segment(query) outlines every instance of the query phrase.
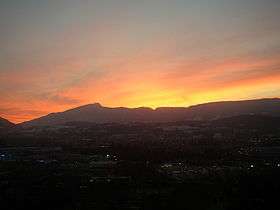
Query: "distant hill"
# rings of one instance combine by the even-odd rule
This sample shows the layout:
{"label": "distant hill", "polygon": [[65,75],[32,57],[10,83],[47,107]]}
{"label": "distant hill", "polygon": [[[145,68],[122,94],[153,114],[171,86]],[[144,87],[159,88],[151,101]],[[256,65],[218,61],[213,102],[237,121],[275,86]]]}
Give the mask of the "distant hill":
{"label": "distant hill", "polygon": [[5,119],[0,117],[0,129],[3,129],[12,127],[16,124],[14,124],[9,121]]}
{"label": "distant hill", "polygon": [[276,116],[280,116],[280,98],[275,98],[273,99],[263,99],[253,100],[235,101],[215,102],[198,105],[193,106],[189,107],[191,114],[191,118],[212,119],[217,119],[234,116],[245,115],[257,115]]}
{"label": "distant hill", "polygon": [[272,116],[276,117],[280,116],[280,99],[276,98],[277,99],[262,99],[256,100],[236,101],[216,102],[197,105],[189,107],[162,107],[154,110],[150,108],[141,107],[139,108],[128,108],[122,107],[112,108],[104,107],[98,103],[86,105],[62,112],[50,114],[21,124],[23,126],[48,126],[59,125],[71,122],[83,122],[106,123],[119,123],[142,122],[169,122],[191,120],[213,120],[235,116],[244,115],[255,115]]}

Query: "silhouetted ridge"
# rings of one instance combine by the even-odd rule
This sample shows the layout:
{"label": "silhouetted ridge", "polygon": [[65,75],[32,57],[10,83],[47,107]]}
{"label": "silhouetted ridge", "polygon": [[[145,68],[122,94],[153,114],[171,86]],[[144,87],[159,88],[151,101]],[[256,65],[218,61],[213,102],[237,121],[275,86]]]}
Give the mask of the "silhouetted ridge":
{"label": "silhouetted ridge", "polygon": [[192,113],[192,118],[213,119],[223,118],[228,117],[242,115],[252,114],[259,115],[280,116],[280,99],[276,98],[272,99],[262,99],[254,100],[234,101],[214,102],[203,104],[193,106],[189,107]]}
{"label": "silhouetted ridge", "polygon": [[257,115],[280,116],[280,99],[262,99],[258,100],[236,101],[214,102],[192,106],[188,108],[182,107],[161,107],[154,110],[146,107],[132,108],[119,107],[113,108],[103,107],[100,103],[89,104],[65,111],[66,112],[53,113],[43,117],[22,123],[25,126],[50,126],[62,124],[69,122],[82,122],[105,123],[119,123],[142,122],[170,122],[190,120],[212,120],[241,115]]}
{"label": "silhouetted ridge", "polygon": [[1,117],[0,118],[0,129],[3,128],[8,128],[14,126],[15,124],[9,121],[8,120]]}

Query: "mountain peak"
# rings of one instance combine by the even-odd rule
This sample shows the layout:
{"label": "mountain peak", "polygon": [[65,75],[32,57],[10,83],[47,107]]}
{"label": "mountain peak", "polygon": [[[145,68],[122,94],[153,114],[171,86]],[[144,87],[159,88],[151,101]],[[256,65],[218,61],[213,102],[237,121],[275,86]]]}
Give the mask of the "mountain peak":
{"label": "mountain peak", "polygon": [[97,102],[96,102],[91,105],[98,106],[102,106],[101,103]]}
{"label": "mountain peak", "polygon": [[178,107],[164,107],[155,109],[145,108],[131,108],[119,107],[113,108],[103,107],[99,102],[78,107],[62,112],[49,115],[23,123],[21,124],[28,126],[47,126],[63,124],[69,122],[83,122],[106,123],[118,123],[141,122],[169,122],[191,120],[211,120],[241,115],[248,115],[253,114],[257,115],[280,116],[280,99],[262,99],[258,100],[232,101],[206,103],[189,107],[190,108]]}
{"label": "mountain peak", "polygon": [[87,109],[85,110],[89,109],[104,108],[100,103],[91,103],[93,104],[88,104],[73,108],[74,109],[66,110],[69,111],[76,110]]}
{"label": "mountain peak", "polygon": [[97,103],[94,103],[86,105],[87,106],[93,107],[102,108],[103,107],[100,103],[96,102]]}

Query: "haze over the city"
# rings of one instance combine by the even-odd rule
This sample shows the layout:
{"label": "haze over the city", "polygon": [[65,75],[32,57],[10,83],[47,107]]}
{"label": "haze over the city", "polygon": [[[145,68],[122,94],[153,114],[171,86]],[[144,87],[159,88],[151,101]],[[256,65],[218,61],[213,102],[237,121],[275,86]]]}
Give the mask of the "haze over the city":
{"label": "haze over the city", "polygon": [[95,102],[112,107],[122,106],[129,107],[139,107],[184,106],[213,101],[280,97],[280,32],[279,21],[280,0],[210,0],[141,0],[46,0],[2,0],[0,4],[0,24],[1,28],[0,43],[0,116],[15,122],[26,121],[53,112],[63,111],[67,109]]}

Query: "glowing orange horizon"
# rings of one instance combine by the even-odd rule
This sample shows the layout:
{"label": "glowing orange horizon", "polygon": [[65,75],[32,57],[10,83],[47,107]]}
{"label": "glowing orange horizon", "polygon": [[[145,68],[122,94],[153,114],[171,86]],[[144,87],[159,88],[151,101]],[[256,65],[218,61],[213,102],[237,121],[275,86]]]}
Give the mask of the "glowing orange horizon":
{"label": "glowing orange horizon", "polygon": [[80,1],[43,1],[30,1],[24,2],[16,0],[14,3],[2,3],[1,8],[4,12],[1,20],[8,29],[0,37],[1,50],[0,57],[0,116],[17,123],[43,116],[49,113],[62,111],[82,105],[97,102],[110,107],[138,107],[187,106],[216,101],[280,97],[280,41],[279,16],[279,0],[270,2],[258,1],[254,3],[239,1],[211,1],[210,5],[208,1],[162,1],[160,5],[155,1],[118,1],[112,0],[104,1],[88,1],[84,4]]}
{"label": "glowing orange horizon", "polygon": [[[26,121],[54,112],[64,111],[78,106],[95,102],[100,102],[102,105],[112,107],[127,107],[131,108],[140,107],[149,107],[153,108],[162,107],[186,107],[192,105],[215,101],[234,100],[239,100],[276,97],[280,97],[280,72],[274,70],[268,73],[265,71],[261,71],[246,75],[242,69],[259,68],[270,68],[278,63],[278,57],[260,60],[243,60],[225,62],[212,65],[207,67],[200,64],[192,64],[193,72],[197,72],[196,68],[200,69],[200,73],[196,74],[192,73],[189,77],[181,74],[181,69],[174,68],[173,74],[169,74],[170,70],[165,74],[158,71],[143,71],[137,70],[130,72],[126,69],[147,67],[145,63],[138,63],[124,67],[116,72],[128,72],[125,74],[119,74],[112,71],[97,80],[93,77],[89,76],[81,80],[75,84],[57,91],[54,95],[40,95],[36,97],[32,97],[27,100],[21,94],[17,97],[6,99],[1,102],[2,107],[7,107],[7,109],[1,112],[1,116],[15,123]],[[18,81],[23,81],[20,76],[13,77],[13,82]],[[158,62],[156,66],[166,68],[165,63],[159,64]],[[27,83],[33,83],[25,77]],[[65,64],[65,68],[72,65]],[[16,109],[19,105],[21,109]],[[8,108],[14,107],[12,110]]]}

